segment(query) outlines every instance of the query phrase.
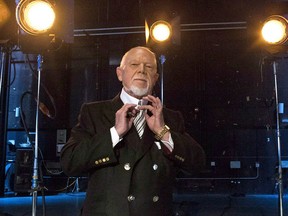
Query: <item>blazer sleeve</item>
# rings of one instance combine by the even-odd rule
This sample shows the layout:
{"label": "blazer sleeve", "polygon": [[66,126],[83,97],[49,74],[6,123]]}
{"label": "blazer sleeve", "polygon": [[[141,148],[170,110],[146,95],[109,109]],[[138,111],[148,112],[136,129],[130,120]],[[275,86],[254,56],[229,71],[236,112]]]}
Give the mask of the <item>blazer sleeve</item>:
{"label": "blazer sleeve", "polygon": [[[61,151],[60,158],[61,165],[64,173],[70,176],[74,176],[81,175],[92,169],[96,169],[109,164],[117,162],[113,149],[110,131],[111,123],[109,125],[109,121],[105,120],[105,115],[103,118],[103,112],[101,112],[101,106],[93,106],[93,108],[89,109],[90,106],[84,103],[81,108],[80,113],[78,117],[78,122],[76,126],[72,128],[70,138],[64,146]],[[103,124],[97,124],[99,120]]]}

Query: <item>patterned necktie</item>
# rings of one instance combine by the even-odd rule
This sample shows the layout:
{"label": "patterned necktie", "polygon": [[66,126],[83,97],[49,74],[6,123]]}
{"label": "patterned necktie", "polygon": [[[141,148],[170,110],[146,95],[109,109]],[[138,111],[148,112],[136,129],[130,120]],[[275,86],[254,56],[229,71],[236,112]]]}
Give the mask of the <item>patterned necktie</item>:
{"label": "patterned necktie", "polygon": [[[134,120],[134,126],[136,127],[138,134],[140,138],[141,140],[144,132],[145,125],[146,123],[144,114],[144,110],[140,110],[140,111]],[[141,105],[141,99],[138,104]]]}

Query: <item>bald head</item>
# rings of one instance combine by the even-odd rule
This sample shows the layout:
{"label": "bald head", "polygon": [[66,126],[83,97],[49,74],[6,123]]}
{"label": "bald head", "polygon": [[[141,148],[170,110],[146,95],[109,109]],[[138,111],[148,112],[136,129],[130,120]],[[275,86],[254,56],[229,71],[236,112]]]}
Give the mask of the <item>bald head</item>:
{"label": "bald head", "polygon": [[140,50],[142,50],[146,52],[150,53],[151,57],[152,55],[154,59],[154,64],[157,65],[156,57],[155,53],[150,50],[149,48],[142,46],[136,46],[138,47],[134,47],[127,51],[122,58],[121,62],[120,63],[120,67],[122,68],[125,64],[127,57],[128,56],[131,54],[132,54]]}

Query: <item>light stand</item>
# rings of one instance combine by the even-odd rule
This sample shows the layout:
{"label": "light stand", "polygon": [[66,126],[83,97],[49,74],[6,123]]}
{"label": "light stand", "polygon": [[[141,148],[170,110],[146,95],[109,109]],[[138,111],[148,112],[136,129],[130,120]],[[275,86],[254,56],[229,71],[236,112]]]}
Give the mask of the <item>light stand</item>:
{"label": "light stand", "polygon": [[282,169],[281,152],[281,148],[280,131],[280,127],[279,108],[278,94],[277,75],[277,64],[275,60],[274,59],[273,64],[274,82],[275,92],[275,96],[276,116],[276,128],[277,140],[278,166],[278,176],[277,180],[278,186],[278,198],[279,216],[283,216],[283,180]]}
{"label": "light stand", "polygon": [[160,66],[161,66],[160,70],[161,86],[161,100],[163,105],[164,103],[164,64],[166,60],[165,55],[160,55],[159,59],[160,61]]}
{"label": "light stand", "polygon": [[[145,30],[146,44],[150,44],[150,46],[155,43],[157,43],[155,45],[165,42],[166,42],[171,38],[172,34],[172,28],[171,24],[164,20],[160,20],[156,21],[149,27],[148,23],[145,19]],[[161,89],[161,99],[163,105],[164,103],[164,73],[163,75],[164,69],[164,64],[166,60],[165,55],[161,54],[159,58],[161,67],[160,69]],[[162,48],[158,47],[163,51],[162,46]]]}
{"label": "light stand", "polygon": [[[275,14],[277,15],[272,15],[267,18],[263,23],[262,30],[261,28],[261,33],[263,41],[267,44],[266,48],[269,53],[273,55],[276,54],[282,54],[287,52],[287,45],[288,37],[287,33],[288,25],[287,15],[279,15]],[[283,216],[283,181],[282,168],[281,151],[280,128],[279,106],[278,97],[277,74],[277,70],[276,57],[274,57],[273,65],[275,94],[276,118],[277,119],[276,126],[277,139],[278,159],[278,176],[277,180],[278,192],[279,216]]]}
{"label": "light stand", "polygon": [[8,124],[8,112],[9,96],[8,98],[9,92],[9,88],[6,86],[9,86],[9,81],[10,79],[9,74],[10,70],[11,52],[10,47],[7,42],[7,44],[2,45],[0,40],[0,53],[1,59],[0,80],[0,143],[1,141],[0,148],[0,164],[1,162],[0,171],[0,196],[4,196],[5,175],[6,155],[7,130]]}
{"label": "light stand", "polygon": [[33,172],[32,181],[32,187],[31,187],[33,192],[32,209],[32,216],[36,216],[37,202],[37,194],[40,189],[38,179],[38,166],[39,168],[38,159],[38,140],[39,128],[38,124],[39,112],[40,92],[41,80],[41,76],[43,59],[42,55],[39,54],[37,58],[37,67],[38,77],[37,96],[37,101],[36,116],[35,133],[35,137],[34,156]]}
{"label": "light stand", "polygon": [[[19,31],[20,34],[24,33],[28,33],[30,35],[42,37],[43,35],[43,39],[48,36],[52,32],[49,32],[53,26],[56,17],[54,7],[49,1],[43,0],[34,1],[28,0],[22,0],[17,3],[16,12],[15,14],[17,23],[23,31]],[[32,206],[32,216],[36,216],[37,198],[37,194],[40,189],[38,181],[38,139],[39,129],[38,122],[40,102],[39,97],[40,97],[41,75],[43,59],[39,53],[37,60],[38,65],[37,69],[38,75],[37,101],[36,115],[35,136],[34,155],[34,159],[32,181],[32,185],[31,187],[33,195]],[[33,39],[37,40],[36,37]],[[23,37],[25,35],[20,35]],[[37,50],[39,48],[37,45]],[[42,50],[42,45],[40,49]],[[37,19],[34,18],[37,17]]]}

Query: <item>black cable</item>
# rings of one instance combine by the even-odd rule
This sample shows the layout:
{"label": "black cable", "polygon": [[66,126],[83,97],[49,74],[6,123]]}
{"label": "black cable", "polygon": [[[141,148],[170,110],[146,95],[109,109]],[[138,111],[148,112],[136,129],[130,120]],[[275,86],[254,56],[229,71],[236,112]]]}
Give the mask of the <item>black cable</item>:
{"label": "black cable", "polygon": [[29,143],[33,144],[32,143],[31,140],[32,140],[30,135],[29,130],[26,123],[25,117],[25,113],[23,111],[23,102],[26,95],[32,95],[33,97],[33,93],[29,91],[24,92],[21,96],[20,101],[20,115],[21,121],[23,125],[24,129],[26,133],[27,139],[28,137]]}

